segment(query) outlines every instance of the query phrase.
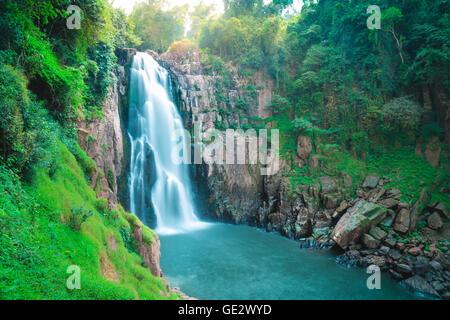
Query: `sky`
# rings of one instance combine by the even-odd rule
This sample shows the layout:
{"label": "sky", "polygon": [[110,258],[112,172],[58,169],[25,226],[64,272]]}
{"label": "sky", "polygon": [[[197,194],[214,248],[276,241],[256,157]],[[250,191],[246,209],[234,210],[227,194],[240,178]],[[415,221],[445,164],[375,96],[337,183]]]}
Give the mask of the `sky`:
{"label": "sky", "polygon": [[[120,8],[124,9],[127,13],[131,13],[133,6],[137,3],[145,1],[146,0],[113,0],[114,7]],[[197,5],[201,0],[169,0],[170,6],[172,7],[178,5],[191,4],[191,6]],[[218,14],[223,13],[224,9],[223,0],[203,0],[205,4],[212,4],[216,6],[216,11]],[[294,0],[294,6],[295,10],[300,10],[302,4],[302,0]]]}

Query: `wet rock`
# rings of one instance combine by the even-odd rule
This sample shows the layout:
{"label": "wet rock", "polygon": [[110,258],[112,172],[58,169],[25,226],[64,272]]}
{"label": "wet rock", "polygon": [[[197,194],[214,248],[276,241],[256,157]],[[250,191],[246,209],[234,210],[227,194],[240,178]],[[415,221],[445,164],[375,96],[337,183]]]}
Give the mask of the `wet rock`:
{"label": "wet rock", "polygon": [[364,234],[362,238],[362,241],[365,246],[370,249],[374,249],[378,248],[379,244],[379,241],[374,238],[370,235],[368,234]]}
{"label": "wet rock", "polygon": [[408,276],[412,274],[412,269],[409,265],[403,264],[396,264],[395,269],[397,272],[405,276]]}
{"label": "wet rock", "polygon": [[429,227],[434,230],[440,230],[442,227],[443,226],[443,222],[438,212],[434,212],[429,218],[428,216],[427,222]]}
{"label": "wet rock", "polygon": [[367,256],[363,259],[364,263],[363,262],[364,266],[375,265],[376,265],[382,268],[383,271],[386,264],[386,259],[383,257],[374,255],[370,255],[368,256]]}
{"label": "wet rock", "polygon": [[416,257],[420,255],[421,253],[422,252],[420,247],[414,247],[408,250],[408,251],[411,255],[416,256]]}
{"label": "wet rock", "polygon": [[372,227],[369,232],[370,235],[374,238],[379,241],[382,241],[386,239],[387,237],[387,233],[378,227]]}
{"label": "wet rock", "polygon": [[427,258],[419,256],[420,257],[417,257],[413,264],[414,270],[417,273],[415,274],[423,275],[427,274],[431,267]]}
{"label": "wet rock", "polygon": [[431,284],[435,290],[439,293],[444,291],[445,289],[445,287],[441,282],[437,281],[433,281]]}
{"label": "wet rock", "polygon": [[396,231],[404,234],[408,232],[410,223],[410,214],[409,210],[405,209],[402,209],[398,214],[395,221],[394,228]]}
{"label": "wet rock", "polygon": [[392,226],[394,223],[396,216],[395,212],[392,210],[388,210],[387,212],[387,216],[381,223],[382,226],[387,227],[392,227]]}
{"label": "wet rock", "polygon": [[420,292],[420,293],[434,297],[439,297],[439,295],[437,291],[422,277],[418,275],[416,275],[401,282],[401,285],[405,286],[408,289],[414,292]]}
{"label": "wet rock", "polygon": [[433,270],[437,271],[441,271],[443,268],[441,264],[439,262],[435,261],[431,261],[430,263],[430,267],[431,266]]}
{"label": "wet rock", "polygon": [[397,242],[394,238],[389,238],[385,240],[384,241],[384,242],[388,247],[393,248],[394,248]]}
{"label": "wet rock", "polygon": [[378,176],[374,175],[369,175],[371,176],[367,176],[362,186],[364,188],[368,188],[372,189],[376,188],[380,179]]}
{"label": "wet rock", "polygon": [[389,247],[383,246],[379,249],[379,250],[381,254],[385,255],[389,255],[388,254],[390,250]]}
{"label": "wet rock", "polygon": [[350,208],[347,212],[339,221],[336,226],[331,235],[332,239],[342,248],[346,248],[349,244],[353,244],[357,242],[363,234],[367,232],[371,227],[378,224],[386,215],[386,209],[378,205],[360,199],[352,208]]}
{"label": "wet rock", "polygon": [[398,281],[404,279],[404,277],[399,273],[391,269],[390,268],[389,272],[394,279]]}
{"label": "wet rock", "polygon": [[390,257],[394,260],[399,260],[402,256],[399,251],[395,250],[396,249],[391,249],[389,252],[389,257]]}

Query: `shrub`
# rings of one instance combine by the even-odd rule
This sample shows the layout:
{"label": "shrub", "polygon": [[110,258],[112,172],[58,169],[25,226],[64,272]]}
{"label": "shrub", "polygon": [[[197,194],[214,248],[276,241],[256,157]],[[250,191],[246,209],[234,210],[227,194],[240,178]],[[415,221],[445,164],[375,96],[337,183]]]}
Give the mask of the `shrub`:
{"label": "shrub", "polygon": [[72,229],[76,230],[80,230],[83,223],[94,214],[91,210],[86,210],[83,208],[73,208],[71,209],[72,215],[69,221],[69,225]]}
{"label": "shrub", "polygon": [[29,105],[30,101],[27,89],[26,90],[27,82],[23,73],[10,66],[4,65],[0,65],[0,141],[0,155],[7,159],[10,165],[16,167],[20,172],[27,164],[31,158],[33,150],[33,138],[31,134],[26,131],[26,126],[23,114],[23,110]]}
{"label": "shrub", "polygon": [[390,102],[384,105],[382,109],[382,115],[383,119],[386,124],[385,129],[389,131],[399,131],[403,129],[409,130],[416,129],[420,121],[422,113],[421,107],[415,102],[408,97],[400,97],[394,99]]}

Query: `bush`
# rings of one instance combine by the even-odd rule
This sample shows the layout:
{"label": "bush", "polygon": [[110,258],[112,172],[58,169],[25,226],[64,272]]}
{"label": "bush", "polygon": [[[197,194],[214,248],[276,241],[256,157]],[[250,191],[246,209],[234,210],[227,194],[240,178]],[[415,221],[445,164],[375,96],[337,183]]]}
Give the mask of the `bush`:
{"label": "bush", "polygon": [[33,137],[30,133],[26,131],[26,126],[23,111],[30,103],[28,92],[26,88],[27,82],[23,73],[10,66],[4,65],[0,65],[0,141],[0,155],[7,159],[10,165],[18,169],[19,173],[26,166],[32,157],[33,147]]}
{"label": "bush", "polygon": [[401,131],[402,129],[409,130],[416,129],[420,122],[421,116],[423,111],[419,105],[408,97],[400,97],[394,99],[390,102],[383,106],[382,111],[382,116],[385,123],[385,129],[389,131]]}
{"label": "bush", "polygon": [[70,218],[69,222],[69,226],[74,230],[79,230],[81,229],[81,225],[89,218],[95,214],[90,210],[86,210],[83,208],[72,208],[71,211],[72,211],[72,215]]}
{"label": "bush", "polygon": [[248,52],[244,53],[242,57],[241,62],[242,67],[247,68],[254,69],[258,69],[262,67],[264,62],[264,54],[261,49],[257,48],[253,48],[248,51]]}

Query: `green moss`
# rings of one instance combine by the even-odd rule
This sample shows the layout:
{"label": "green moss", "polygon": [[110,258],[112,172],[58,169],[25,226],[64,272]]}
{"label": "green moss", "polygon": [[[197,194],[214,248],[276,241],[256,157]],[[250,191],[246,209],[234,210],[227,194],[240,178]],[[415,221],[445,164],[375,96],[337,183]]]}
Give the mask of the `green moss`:
{"label": "green moss", "polygon": [[[121,226],[128,228],[142,224],[137,218],[126,212],[120,206],[105,216],[105,201],[96,199],[96,194],[86,183],[82,171],[75,158],[61,143],[56,154],[56,169],[52,179],[44,171],[39,171],[31,184],[24,187],[17,177],[8,169],[0,165],[0,211],[0,227],[2,234],[0,238],[0,299],[167,299],[160,293],[166,291],[164,281],[151,275],[150,271],[144,267],[142,258],[127,249],[120,233]],[[68,290],[65,285],[68,276],[66,272],[69,265],[78,265],[81,269],[81,290]],[[105,279],[101,273],[100,256],[106,257],[113,267],[121,282],[113,282]],[[80,225],[79,230],[70,227],[70,219],[74,213],[74,208],[82,208],[82,212],[93,212]],[[146,242],[150,239],[151,231],[145,227],[144,237]],[[111,239],[115,240],[117,250],[111,250]],[[169,299],[176,299],[172,294]]]}
{"label": "green moss", "polygon": [[81,148],[78,144],[75,148],[77,150],[76,151],[75,155],[78,162],[85,173],[86,175],[90,176],[94,173],[97,168],[97,166],[95,162],[89,157],[87,155]]}

